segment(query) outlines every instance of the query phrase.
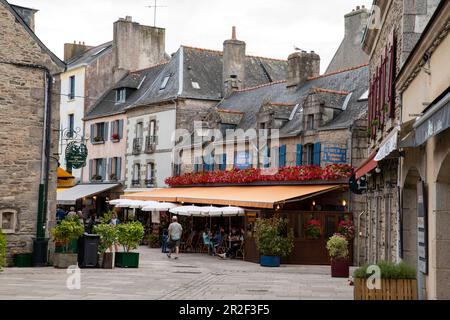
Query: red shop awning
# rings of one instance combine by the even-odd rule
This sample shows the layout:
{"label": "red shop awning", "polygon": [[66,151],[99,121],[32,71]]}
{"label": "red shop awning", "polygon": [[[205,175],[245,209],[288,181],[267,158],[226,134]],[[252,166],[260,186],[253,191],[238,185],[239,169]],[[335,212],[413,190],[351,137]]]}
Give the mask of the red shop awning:
{"label": "red shop awning", "polygon": [[376,155],[378,150],[374,150],[368,158],[357,168],[355,173],[356,177],[356,179],[358,179],[364,175],[377,167],[377,161],[373,159]]}

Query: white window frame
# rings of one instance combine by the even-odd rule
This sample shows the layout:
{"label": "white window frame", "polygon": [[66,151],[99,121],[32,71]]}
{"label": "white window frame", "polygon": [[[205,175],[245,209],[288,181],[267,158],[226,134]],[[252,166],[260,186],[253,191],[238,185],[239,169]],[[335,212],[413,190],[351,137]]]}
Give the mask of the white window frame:
{"label": "white window frame", "polygon": [[[14,234],[16,229],[17,217],[17,210],[11,209],[1,209],[0,212],[0,228],[4,234]],[[8,229],[4,229],[2,228],[3,224],[3,217],[4,213],[11,213],[12,215],[12,228]]]}
{"label": "white window frame", "polygon": [[126,101],[126,88],[121,88],[116,91],[116,104],[121,103],[127,102]]}

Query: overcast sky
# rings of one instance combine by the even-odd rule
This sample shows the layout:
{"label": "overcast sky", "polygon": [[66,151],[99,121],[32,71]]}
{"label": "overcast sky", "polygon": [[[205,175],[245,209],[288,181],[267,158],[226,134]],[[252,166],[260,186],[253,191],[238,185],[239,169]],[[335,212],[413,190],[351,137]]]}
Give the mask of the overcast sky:
{"label": "overcast sky", "polygon": [[[157,0],[157,4],[164,7],[158,8],[156,26],[166,28],[166,52],[170,54],[176,51],[180,45],[185,45],[220,50],[224,40],[231,38],[231,26],[236,25],[238,39],[246,41],[248,54],[285,59],[294,51],[294,45],[304,50],[313,50],[321,56],[321,70],[325,70],[344,36],[344,15],[359,5],[370,7],[373,0],[193,0]],[[153,25],[153,9],[145,7],[154,4],[153,0],[10,0],[10,3],[38,9],[36,16],[36,34],[58,57],[63,58],[63,43],[83,40],[88,45],[98,45],[113,39],[113,24],[119,17],[132,16],[133,20],[142,24]]]}

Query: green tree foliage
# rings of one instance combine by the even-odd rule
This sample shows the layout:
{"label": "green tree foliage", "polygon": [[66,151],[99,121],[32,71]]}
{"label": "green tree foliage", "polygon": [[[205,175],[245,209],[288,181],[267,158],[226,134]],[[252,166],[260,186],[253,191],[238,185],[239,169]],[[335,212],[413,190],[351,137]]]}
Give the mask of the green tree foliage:
{"label": "green tree foliage", "polygon": [[128,252],[137,248],[143,238],[144,234],[144,228],[140,222],[136,221],[128,223],[115,226],[118,230],[118,241],[121,246],[123,246],[125,252]]}
{"label": "green tree foliage", "polygon": [[2,232],[0,228],[0,272],[2,269],[2,267],[6,266],[6,237]]}
{"label": "green tree foliage", "polygon": [[64,246],[65,252],[68,252],[68,248],[70,240],[78,239],[84,232],[84,227],[78,218],[71,218],[61,221],[61,223],[51,230],[52,235],[55,241],[61,242]]}
{"label": "green tree foliage", "polygon": [[[376,264],[380,269],[381,273],[381,279],[416,279],[416,269],[408,265],[404,262],[396,263],[384,261],[381,261]],[[355,278],[367,278],[373,274],[371,273],[367,273],[367,269],[370,265],[366,265],[355,270],[353,276]]]}
{"label": "green tree foliage", "polygon": [[118,239],[118,230],[116,226],[115,225],[111,225],[104,223],[96,225],[93,228],[93,232],[96,234],[100,235],[99,252],[99,253],[103,253],[115,243]]}

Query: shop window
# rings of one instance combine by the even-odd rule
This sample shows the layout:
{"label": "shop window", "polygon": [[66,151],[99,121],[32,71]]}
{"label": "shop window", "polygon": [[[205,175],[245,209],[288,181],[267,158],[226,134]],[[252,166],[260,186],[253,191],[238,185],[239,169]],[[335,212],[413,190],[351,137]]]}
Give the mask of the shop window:
{"label": "shop window", "polygon": [[6,234],[10,234],[15,233],[16,225],[17,212],[15,210],[7,209],[2,209],[4,210],[0,210],[0,226],[2,230],[2,232]]}

